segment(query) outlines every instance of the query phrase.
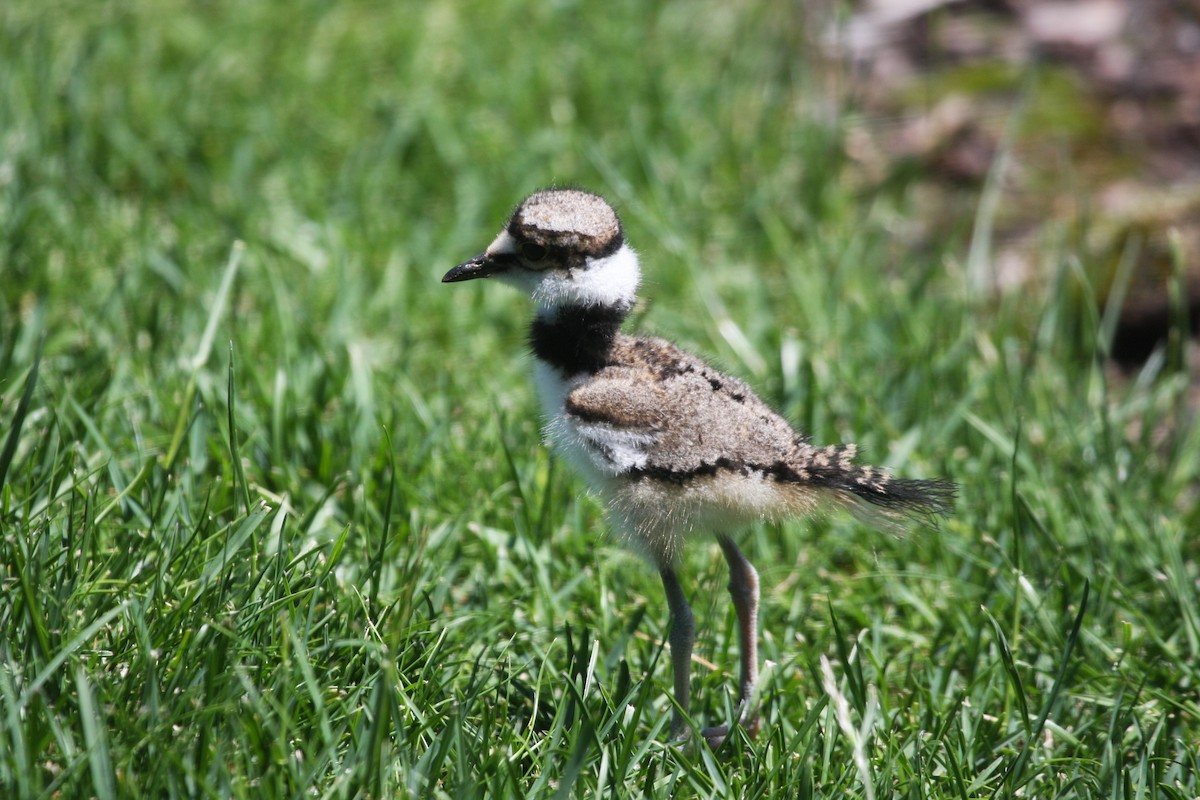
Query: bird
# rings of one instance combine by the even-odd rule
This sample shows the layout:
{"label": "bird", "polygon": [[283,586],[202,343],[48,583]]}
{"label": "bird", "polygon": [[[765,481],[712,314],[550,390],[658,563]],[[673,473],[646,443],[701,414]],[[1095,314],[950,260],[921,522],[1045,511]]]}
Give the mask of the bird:
{"label": "bird", "polygon": [[674,678],[670,741],[687,742],[693,733],[689,718],[691,665],[696,629],[694,616],[679,576],[681,554],[687,540],[707,532],[714,535],[730,570],[728,588],[737,619],[740,669],[737,704],[733,720],[700,730],[706,744],[715,751],[739,725],[751,738],[760,731],[760,715],[755,705],[760,577],[735,540],[736,532],[758,520],[783,520],[842,506],[871,524],[892,527],[912,519],[936,525],[936,518],[950,512],[958,488],[951,481],[895,478],[885,469],[857,464],[855,444],[817,446],[758,397],[743,380],[724,374],[665,339],[625,334],[621,328],[635,305],[640,279],[639,255],[626,241],[621,217],[602,196],[581,189],[552,187],[532,193],[520,202],[485,251],[451,269],[441,278],[445,284],[490,278],[528,293],[535,307],[528,339],[534,358],[534,377],[545,419],[543,434],[552,451],[569,463],[604,504],[611,531],[624,546],[640,554],[659,571],[669,612],[668,642]]}

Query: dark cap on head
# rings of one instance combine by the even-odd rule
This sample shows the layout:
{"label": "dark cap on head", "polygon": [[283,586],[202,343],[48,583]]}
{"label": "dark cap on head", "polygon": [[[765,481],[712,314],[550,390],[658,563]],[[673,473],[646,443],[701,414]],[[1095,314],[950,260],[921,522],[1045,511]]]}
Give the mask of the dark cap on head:
{"label": "dark cap on head", "polygon": [[622,226],[616,213],[604,199],[592,193],[571,189],[549,189],[536,192],[524,200],[512,215],[506,227],[517,240],[533,242],[553,250],[570,251],[591,257],[601,257],[615,252],[623,242]]}

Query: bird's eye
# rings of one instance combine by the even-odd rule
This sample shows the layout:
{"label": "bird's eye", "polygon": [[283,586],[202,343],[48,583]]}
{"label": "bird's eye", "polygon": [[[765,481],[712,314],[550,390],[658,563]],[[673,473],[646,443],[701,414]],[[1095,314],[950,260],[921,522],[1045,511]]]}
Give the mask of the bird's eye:
{"label": "bird's eye", "polygon": [[521,245],[521,253],[526,260],[536,262],[544,258],[547,252],[544,246],[532,242],[528,242]]}

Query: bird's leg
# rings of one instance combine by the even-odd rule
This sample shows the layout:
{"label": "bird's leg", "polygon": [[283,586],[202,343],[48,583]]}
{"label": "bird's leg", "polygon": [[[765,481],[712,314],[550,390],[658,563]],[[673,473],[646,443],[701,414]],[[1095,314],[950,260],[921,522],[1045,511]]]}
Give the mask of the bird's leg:
{"label": "bird's leg", "polygon": [[686,717],[689,708],[690,692],[690,674],[691,658],[694,641],[694,620],[691,608],[681,588],[674,570],[670,567],[664,567],[660,572],[666,595],[670,614],[670,628],[669,639],[674,680],[675,708],[672,715],[671,736],[673,740],[687,739],[689,733]]}
{"label": "bird's leg", "polygon": [[[741,725],[751,737],[757,735],[759,728],[759,717],[756,709],[752,708],[753,696],[758,674],[757,639],[757,619],[759,603],[759,582],[757,572],[730,537],[719,534],[718,540],[730,570],[729,590],[738,620],[740,651],[740,678],[738,711],[734,725]],[[712,749],[719,747],[728,735],[733,725],[726,724],[703,730],[703,735]]]}

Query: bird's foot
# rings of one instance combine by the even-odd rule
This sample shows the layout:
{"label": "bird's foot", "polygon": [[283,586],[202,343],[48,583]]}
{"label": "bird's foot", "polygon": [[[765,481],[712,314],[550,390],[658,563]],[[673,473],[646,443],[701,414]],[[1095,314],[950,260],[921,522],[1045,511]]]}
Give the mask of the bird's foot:
{"label": "bird's foot", "polygon": [[740,728],[752,739],[756,739],[761,727],[761,719],[757,713],[743,713],[737,722],[732,724],[728,723],[703,729],[701,735],[713,752],[717,751],[725,741],[733,730]]}
{"label": "bird's foot", "polygon": [[714,752],[718,750],[724,742],[728,735],[730,730],[730,725],[727,723],[717,726],[713,726],[703,729],[701,734],[708,745],[709,749]]}

